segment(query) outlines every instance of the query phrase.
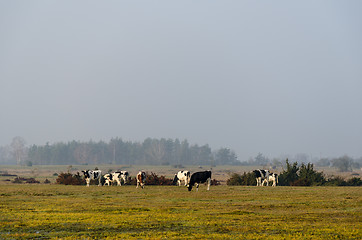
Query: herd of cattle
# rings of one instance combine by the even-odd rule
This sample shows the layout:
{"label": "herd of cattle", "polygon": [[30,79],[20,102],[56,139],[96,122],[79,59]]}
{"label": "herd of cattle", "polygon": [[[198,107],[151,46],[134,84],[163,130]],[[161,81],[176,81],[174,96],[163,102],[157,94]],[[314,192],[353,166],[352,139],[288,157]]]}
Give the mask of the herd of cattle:
{"label": "herd of cattle", "polygon": [[[195,184],[196,188],[196,191],[198,191],[199,184],[207,182],[207,190],[211,189],[210,188],[211,182],[211,171],[206,171],[196,172],[191,175],[189,171],[185,170],[177,172],[174,177],[173,183],[179,186],[181,186],[182,181],[186,187],[187,186],[190,192]],[[270,181],[274,187],[278,184],[278,175],[274,173],[269,172],[269,170],[262,170],[258,169],[253,171],[256,178],[257,186],[269,186]],[[104,184],[109,186],[115,183],[120,186],[122,185],[122,180],[124,184],[129,180],[129,173],[126,171],[115,171],[117,172],[108,173],[103,176],[105,180]],[[91,180],[98,180],[98,186],[102,186],[101,180],[102,176],[101,170],[84,170],[82,172],[86,181],[88,188]],[[146,171],[139,171],[136,177],[137,184],[136,188],[140,187],[144,189],[146,177]]]}

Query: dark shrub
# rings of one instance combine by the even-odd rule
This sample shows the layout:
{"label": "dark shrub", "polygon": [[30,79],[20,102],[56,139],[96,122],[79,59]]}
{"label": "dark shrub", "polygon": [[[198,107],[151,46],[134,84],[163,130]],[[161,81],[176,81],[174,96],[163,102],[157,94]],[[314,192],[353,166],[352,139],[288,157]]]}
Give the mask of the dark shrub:
{"label": "dark shrub", "polygon": [[354,177],[352,178],[347,181],[347,185],[350,186],[362,186],[362,180],[360,178]]}
{"label": "dark shrub", "polygon": [[[146,173],[146,177],[145,184],[148,185],[173,185],[173,179],[166,178],[165,176],[159,176],[156,174],[152,172],[151,173],[151,174]],[[129,179],[127,182],[127,184],[132,185],[137,185],[137,181],[136,177],[129,177]]]}
{"label": "dark shrub", "polygon": [[14,183],[23,183],[24,179],[25,178],[17,177],[11,182]]}
{"label": "dark shrub", "polygon": [[289,186],[297,180],[298,180],[298,173],[297,173],[299,169],[298,164],[297,162],[293,163],[293,165],[290,164],[287,158],[286,160],[286,167],[287,169],[282,172],[279,176],[279,185],[285,186]]}
{"label": "dark shrub", "polygon": [[41,183],[33,178],[28,178],[30,179],[26,179],[25,183]]}
{"label": "dark shrub", "polygon": [[28,183],[41,183],[33,178],[26,178],[18,177],[14,179],[15,180],[11,182],[14,183],[25,183],[23,182]]}
{"label": "dark shrub", "polygon": [[290,164],[287,158],[286,163],[286,169],[282,172],[280,173],[279,178],[279,185],[286,186],[318,186],[323,185],[327,182],[323,174],[323,172],[318,172],[314,170],[314,166],[310,163],[306,164],[302,163],[299,167],[297,162]]}
{"label": "dark shrub", "polygon": [[237,174],[238,173],[233,173],[229,179],[227,181],[227,185],[244,185],[249,186],[256,185],[256,178],[254,173],[253,172],[245,173],[244,171],[243,175]]}
{"label": "dark shrub", "polygon": [[346,186],[347,184],[345,180],[341,177],[339,176],[335,176],[337,177],[333,177],[329,179],[328,180],[325,184],[327,186]]}
{"label": "dark shrub", "polygon": [[10,174],[6,171],[0,171],[0,176],[16,177],[17,177],[17,175],[11,174]]}
{"label": "dark shrub", "polygon": [[219,181],[215,179],[211,180],[211,185],[217,186],[215,185],[221,185],[220,181]]}
{"label": "dark shrub", "polygon": [[74,175],[70,173],[63,173],[59,174],[58,179],[57,177],[56,182],[57,184],[72,185],[85,185],[85,181],[80,175],[78,171],[77,174]]}
{"label": "dark shrub", "polygon": [[[314,168],[313,164],[309,163],[306,166],[303,162],[299,169],[298,179],[297,181],[301,183],[303,183],[306,185],[298,185],[301,186],[322,185],[326,182],[325,178],[322,172],[318,172],[313,169]],[[292,184],[293,185],[295,182]]]}
{"label": "dark shrub", "polygon": [[51,182],[47,179],[43,182],[46,184],[50,184]]}
{"label": "dark shrub", "polygon": [[132,185],[137,185],[137,182],[136,177],[131,177],[129,181],[129,184]]}
{"label": "dark shrub", "polygon": [[337,176],[336,177],[332,177],[329,179],[328,179],[324,185],[329,186],[362,186],[362,180],[360,178],[354,177],[346,181],[346,180],[341,177]]}
{"label": "dark shrub", "polygon": [[233,173],[229,179],[227,181],[227,185],[242,185],[242,180],[241,175],[237,174],[238,173]]}
{"label": "dark shrub", "polygon": [[311,184],[309,180],[307,179],[299,179],[295,181],[291,183],[290,182],[290,186],[310,186]]}
{"label": "dark shrub", "polygon": [[160,176],[160,177],[156,174],[152,172],[150,173],[152,174],[146,174],[146,181],[145,181],[147,185],[173,185],[173,179],[169,179],[164,176]]}

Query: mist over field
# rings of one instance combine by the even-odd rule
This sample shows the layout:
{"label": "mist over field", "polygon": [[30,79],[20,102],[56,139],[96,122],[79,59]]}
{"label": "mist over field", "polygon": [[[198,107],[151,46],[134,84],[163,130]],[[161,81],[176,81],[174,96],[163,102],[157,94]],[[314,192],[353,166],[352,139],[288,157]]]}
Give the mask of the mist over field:
{"label": "mist over field", "polygon": [[[158,163],[176,163],[180,160],[163,146],[156,151],[157,142],[179,140],[181,145],[186,139],[191,154],[187,161],[200,165],[207,157],[210,165],[219,156],[223,163],[251,162],[264,159],[284,162],[286,158],[298,161],[318,161],[342,158],[359,162],[362,156],[362,80],[362,3],[358,1],[279,2],[229,1],[159,1],[155,2],[111,1],[32,1],[0,1],[0,129],[0,164],[30,161],[36,163],[45,157],[43,151],[48,145],[53,149],[76,142],[80,143],[67,159],[71,160],[76,152],[80,161],[90,155],[87,151],[90,142],[110,145],[115,138],[133,144],[143,144],[151,139],[152,145],[143,152],[158,159]],[[35,159],[16,156],[12,145],[17,137],[24,139],[23,146]],[[124,158],[111,148],[107,150],[107,162],[122,163]]]}

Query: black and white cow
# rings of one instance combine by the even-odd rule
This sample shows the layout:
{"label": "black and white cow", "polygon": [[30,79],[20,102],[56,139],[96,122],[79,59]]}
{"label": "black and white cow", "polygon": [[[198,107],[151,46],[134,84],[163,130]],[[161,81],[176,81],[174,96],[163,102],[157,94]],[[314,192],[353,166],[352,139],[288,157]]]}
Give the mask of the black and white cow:
{"label": "black and white cow", "polygon": [[112,185],[112,184],[114,181],[114,173],[110,173],[106,174],[103,176],[105,180],[105,181],[104,185],[108,185],[108,186]]}
{"label": "black and white cow", "polygon": [[90,181],[93,180],[98,180],[98,186],[102,186],[101,179],[102,173],[101,175],[101,170],[86,170],[82,171],[83,174],[87,184],[87,187],[89,187]]}
{"label": "black and white cow", "polygon": [[202,183],[208,182],[208,185],[207,190],[209,190],[211,182],[211,171],[204,171],[202,172],[196,172],[192,174],[190,180],[188,188],[188,191],[191,191],[194,184],[196,184],[196,191],[198,191],[199,184]]}
{"label": "black and white cow", "polygon": [[278,183],[278,174],[274,173],[269,173],[269,177],[268,180],[269,182],[273,182],[272,186],[275,187]]}
{"label": "black and white cow", "polygon": [[103,185],[108,185],[108,186],[112,185],[112,183],[116,182],[117,185],[121,186],[121,181],[122,179],[125,184],[127,182],[128,178],[129,175],[127,171],[119,171],[108,174],[105,174],[104,176],[105,180],[105,184]]}
{"label": "black and white cow", "polygon": [[181,186],[181,181],[184,181],[184,185],[187,186],[189,184],[190,180],[190,172],[186,170],[182,170],[184,171],[180,171],[176,174],[175,175],[173,182],[173,184],[180,186]]}
{"label": "black and white cow", "polygon": [[258,169],[253,171],[255,175],[257,183],[256,187],[257,186],[263,186],[265,181],[268,187],[269,183],[269,171],[267,170],[262,170]]}
{"label": "black and white cow", "polygon": [[[119,171],[119,174],[120,172],[119,178],[123,180],[124,184],[125,184],[127,183],[129,179],[129,175],[128,171]],[[121,185],[120,182],[119,184]]]}
{"label": "black and white cow", "polygon": [[139,171],[139,173],[138,173],[136,178],[137,180],[137,185],[136,187],[137,189],[140,185],[142,189],[143,188],[144,188],[146,177],[146,173],[143,171]]}

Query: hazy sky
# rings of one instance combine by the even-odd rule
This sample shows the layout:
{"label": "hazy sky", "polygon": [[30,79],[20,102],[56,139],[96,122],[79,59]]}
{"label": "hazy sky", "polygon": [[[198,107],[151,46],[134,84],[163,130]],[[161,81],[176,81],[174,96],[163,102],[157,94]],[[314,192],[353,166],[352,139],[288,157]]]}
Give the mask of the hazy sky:
{"label": "hazy sky", "polygon": [[29,145],[72,141],[104,140],[108,142],[114,136],[125,140],[142,141],[147,137],[156,138],[187,139],[190,144],[209,144],[214,150],[224,146],[233,149],[242,161],[261,153],[268,157],[305,153],[314,157],[338,157],[345,154],[354,157],[362,157],[362,1],[189,1],[72,1],[0,0],[0,146],[9,145],[15,136],[22,136]]}

